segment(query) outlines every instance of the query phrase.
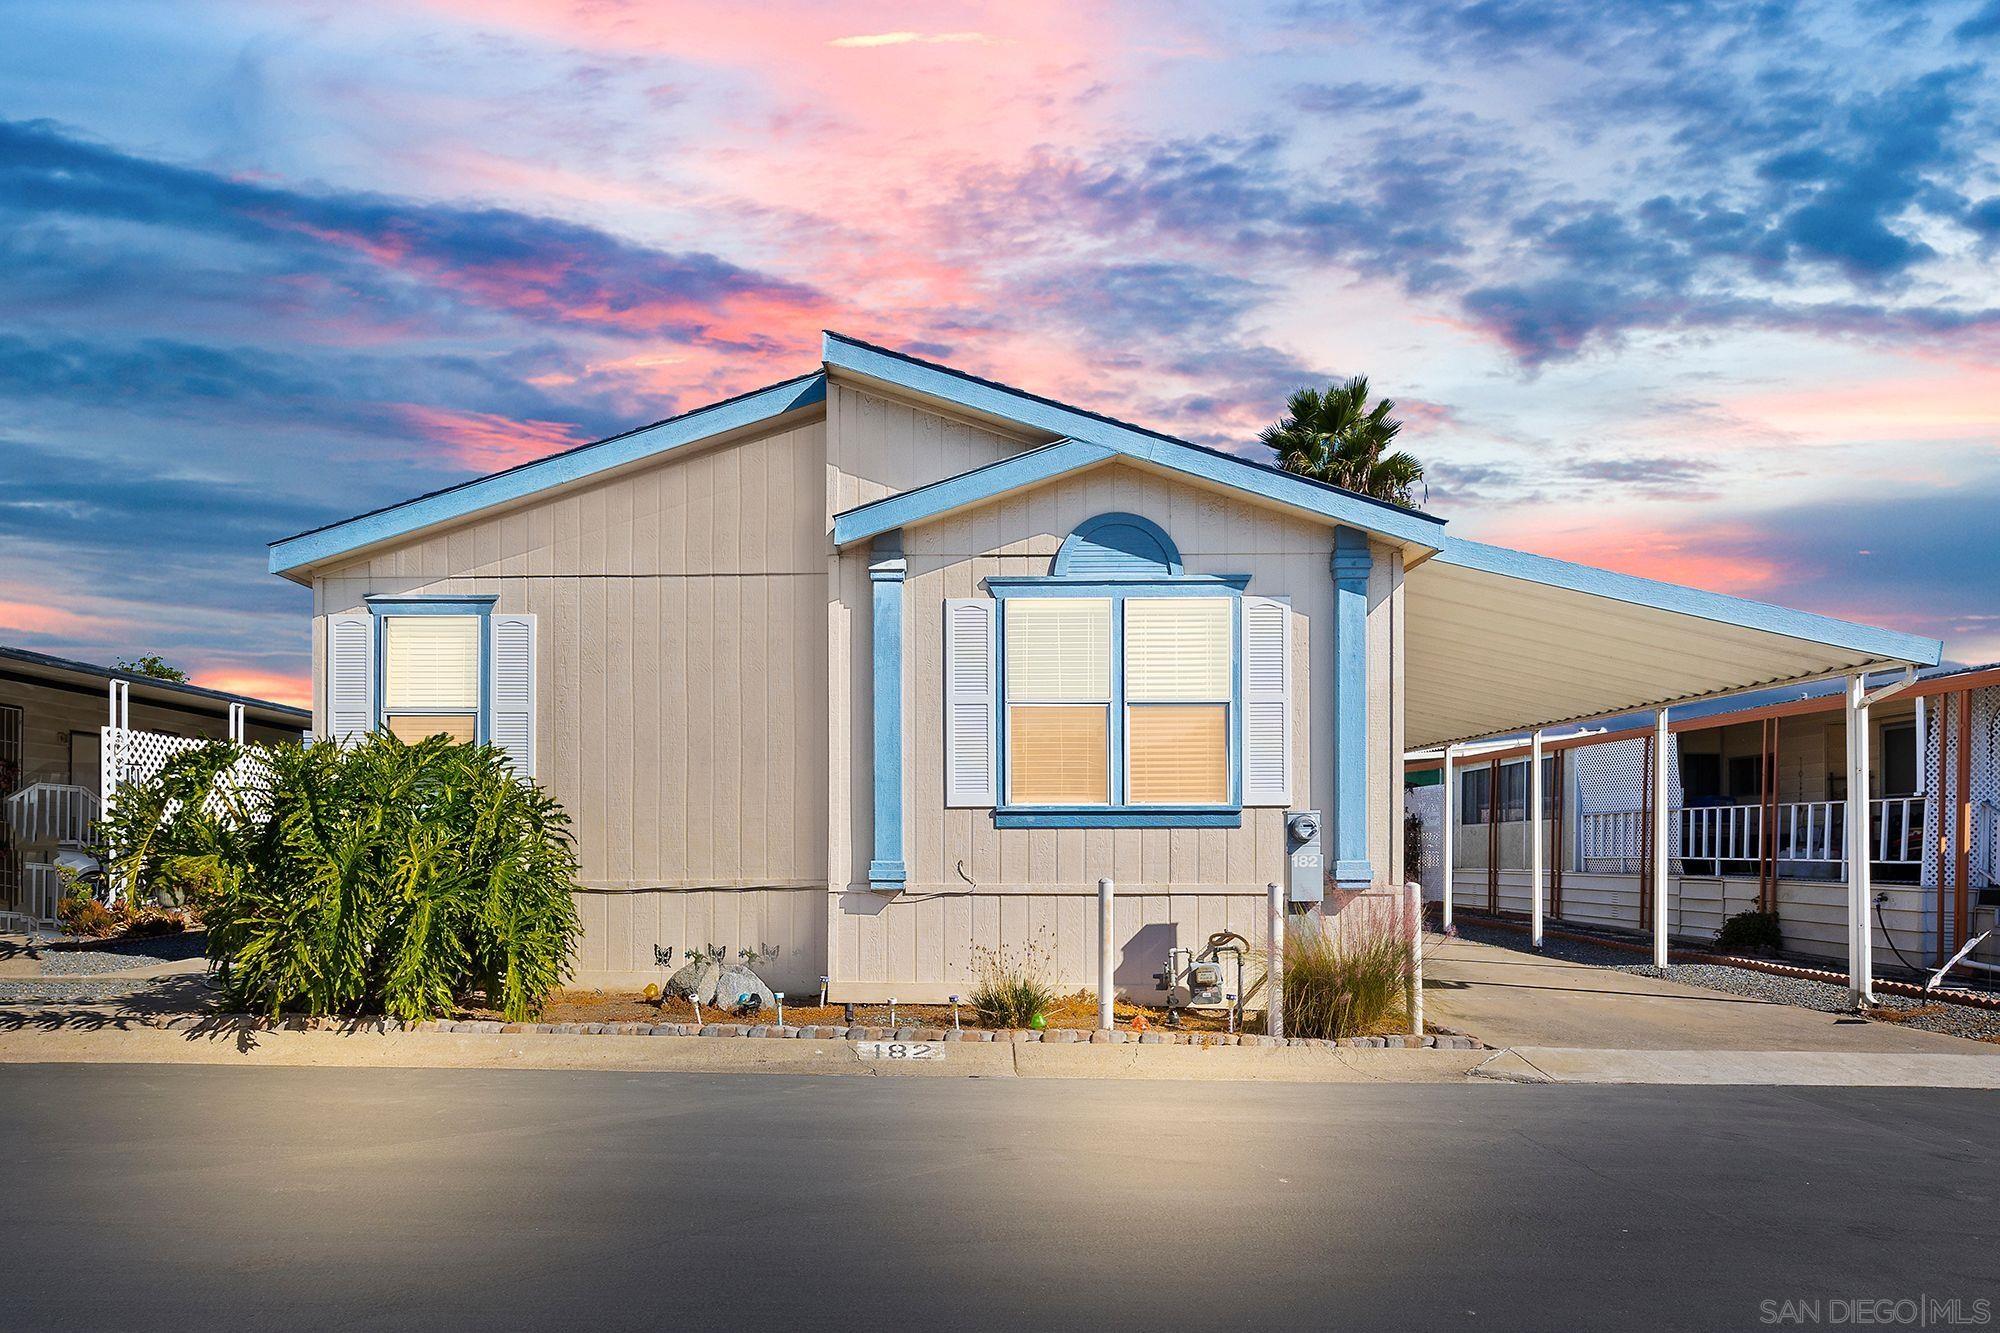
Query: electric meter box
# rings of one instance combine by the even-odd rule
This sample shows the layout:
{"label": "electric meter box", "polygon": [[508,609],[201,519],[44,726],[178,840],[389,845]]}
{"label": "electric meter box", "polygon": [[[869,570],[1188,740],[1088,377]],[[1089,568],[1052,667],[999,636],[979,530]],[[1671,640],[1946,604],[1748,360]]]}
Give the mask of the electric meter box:
{"label": "electric meter box", "polygon": [[1318,811],[1295,811],[1288,815],[1285,823],[1287,846],[1288,898],[1293,904],[1319,903],[1323,900],[1326,866],[1322,837],[1322,821]]}

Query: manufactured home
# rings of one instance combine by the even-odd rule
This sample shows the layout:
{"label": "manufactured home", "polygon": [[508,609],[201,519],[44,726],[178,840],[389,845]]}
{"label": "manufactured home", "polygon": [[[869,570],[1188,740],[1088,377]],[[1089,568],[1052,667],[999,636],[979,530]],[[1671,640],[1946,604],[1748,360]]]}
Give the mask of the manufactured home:
{"label": "manufactured home", "polygon": [[130,764],[154,767],[174,750],[206,740],[238,736],[258,743],[298,739],[313,721],[309,712],[288,705],[11,647],[0,647],[0,844],[0,917],[17,924],[52,926],[61,888],[54,857],[87,844],[105,796]]}
{"label": "manufactured home", "polygon": [[314,727],[324,735],[446,733],[496,744],[571,812],[582,864],[580,983],[618,985],[657,979],[666,949],[775,947],[774,984],[842,999],[937,999],[966,990],[981,949],[1038,950],[1062,983],[1096,978],[1098,881],[1113,881],[1115,980],[1145,999],[1168,950],[1226,929],[1260,935],[1268,884],[1332,918],[1403,890],[1404,754],[1414,748],[1769,686],[1937,662],[1937,642],[1455,539],[1442,520],[838,334],[825,335],[820,362],[790,380],[606,440],[273,543],[271,571],[313,590]]}

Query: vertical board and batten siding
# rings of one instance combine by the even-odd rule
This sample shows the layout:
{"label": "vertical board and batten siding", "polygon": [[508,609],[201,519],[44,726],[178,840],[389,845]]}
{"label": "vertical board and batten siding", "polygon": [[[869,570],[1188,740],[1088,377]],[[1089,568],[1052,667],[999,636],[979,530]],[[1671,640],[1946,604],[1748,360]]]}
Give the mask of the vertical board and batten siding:
{"label": "vertical board and batten siding", "polygon": [[[1214,930],[1231,929],[1255,939],[1262,933],[1265,886],[1285,875],[1284,808],[1246,808],[1241,829],[995,829],[989,811],[946,806],[944,765],[944,613],[947,599],[986,596],[980,581],[992,575],[1044,575],[1063,537],[1087,518],[1110,511],[1134,512],[1157,522],[1174,538],[1190,573],[1250,574],[1249,593],[1289,598],[1292,633],[1293,806],[1331,811],[1333,734],[1330,688],[1312,667],[1334,660],[1330,528],[1119,463],[915,528],[903,535],[909,565],[904,632],[907,783],[903,808],[910,881],[895,898],[867,890],[872,787],[868,552],[850,552],[839,562],[836,654],[849,676],[835,699],[835,787],[852,795],[846,814],[845,890],[833,905],[829,941],[837,993],[856,997],[923,996],[965,989],[976,949],[1038,947],[1062,984],[1089,985],[1095,975],[1096,883],[1103,876],[1118,881],[1116,978],[1121,986],[1146,993],[1170,943],[1200,943]],[[1393,551],[1378,547],[1369,621],[1369,844],[1379,886],[1398,878],[1400,798],[1396,697],[1391,690],[1402,572]]]}
{"label": "vertical board and batten siding", "polygon": [[827,541],[824,424],[815,420],[661,457],[643,467],[387,549],[315,580],[315,715],[325,719],[323,659],[326,616],[363,607],[365,594],[496,593],[496,612],[536,616],[536,777],[571,814],[581,863],[583,935],[576,960],[578,982],[609,985],[656,976],[653,947],[779,945],[773,984],[816,988],[823,958],[826,827],[825,700]]}

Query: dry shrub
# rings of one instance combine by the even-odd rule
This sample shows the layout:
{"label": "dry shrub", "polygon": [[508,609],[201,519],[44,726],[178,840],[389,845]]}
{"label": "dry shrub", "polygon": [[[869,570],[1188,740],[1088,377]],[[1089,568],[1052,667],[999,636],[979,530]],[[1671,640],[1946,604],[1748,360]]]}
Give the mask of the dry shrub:
{"label": "dry shrub", "polygon": [[1352,913],[1337,923],[1314,918],[1294,919],[1284,935],[1282,977],[1286,1031],[1291,1036],[1333,1039],[1367,1034],[1407,1021],[1409,993],[1413,977],[1409,942],[1391,915]]}
{"label": "dry shrub", "polygon": [[1060,1000],[1049,977],[1047,952],[1036,942],[1020,950],[977,948],[973,951],[974,983],[969,996],[972,1006],[984,1022],[998,1028],[1027,1028],[1037,1015],[1045,1015]]}

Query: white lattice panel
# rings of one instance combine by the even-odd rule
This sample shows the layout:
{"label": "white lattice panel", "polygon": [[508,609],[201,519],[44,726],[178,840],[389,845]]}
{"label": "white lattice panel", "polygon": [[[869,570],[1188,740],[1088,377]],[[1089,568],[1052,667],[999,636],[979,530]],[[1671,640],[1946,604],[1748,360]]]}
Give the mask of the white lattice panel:
{"label": "white lattice panel", "polygon": [[1427,898],[1442,898],[1441,862],[1443,803],[1443,788],[1441,784],[1427,787],[1407,788],[1405,792],[1406,811],[1418,817],[1422,828],[1422,851],[1416,866],[1406,866],[1406,876],[1417,879],[1422,885]]}
{"label": "white lattice panel", "polygon": [[[1925,781],[1924,847],[1945,849],[1943,857],[1923,857],[1922,885],[1934,891],[1940,883],[1939,862],[1945,866],[1943,882],[1950,884],[1957,851],[1954,841],[1959,793],[1957,786],[1960,740],[1954,695],[1938,695],[1927,700],[1923,745]],[[1972,746],[1969,791],[1973,814],[1969,864],[1970,887],[1977,889],[1994,883],[2000,862],[2000,752],[2000,688],[1972,691],[1970,737]]]}
{"label": "white lattice panel", "polygon": [[[1648,741],[1643,736],[1570,749],[1568,760],[1576,775],[1577,819],[1585,834],[1583,870],[1602,873],[1638,873],[1645,824],[1639,813],[1646,807],[1650,777],[1645,763]],[[1683,803],[1678,737],[1668,736],[1669,809],[1679,809]],[[1678,819],[1671,822],[1670,851],[1677,852],[1680,832]]]}

